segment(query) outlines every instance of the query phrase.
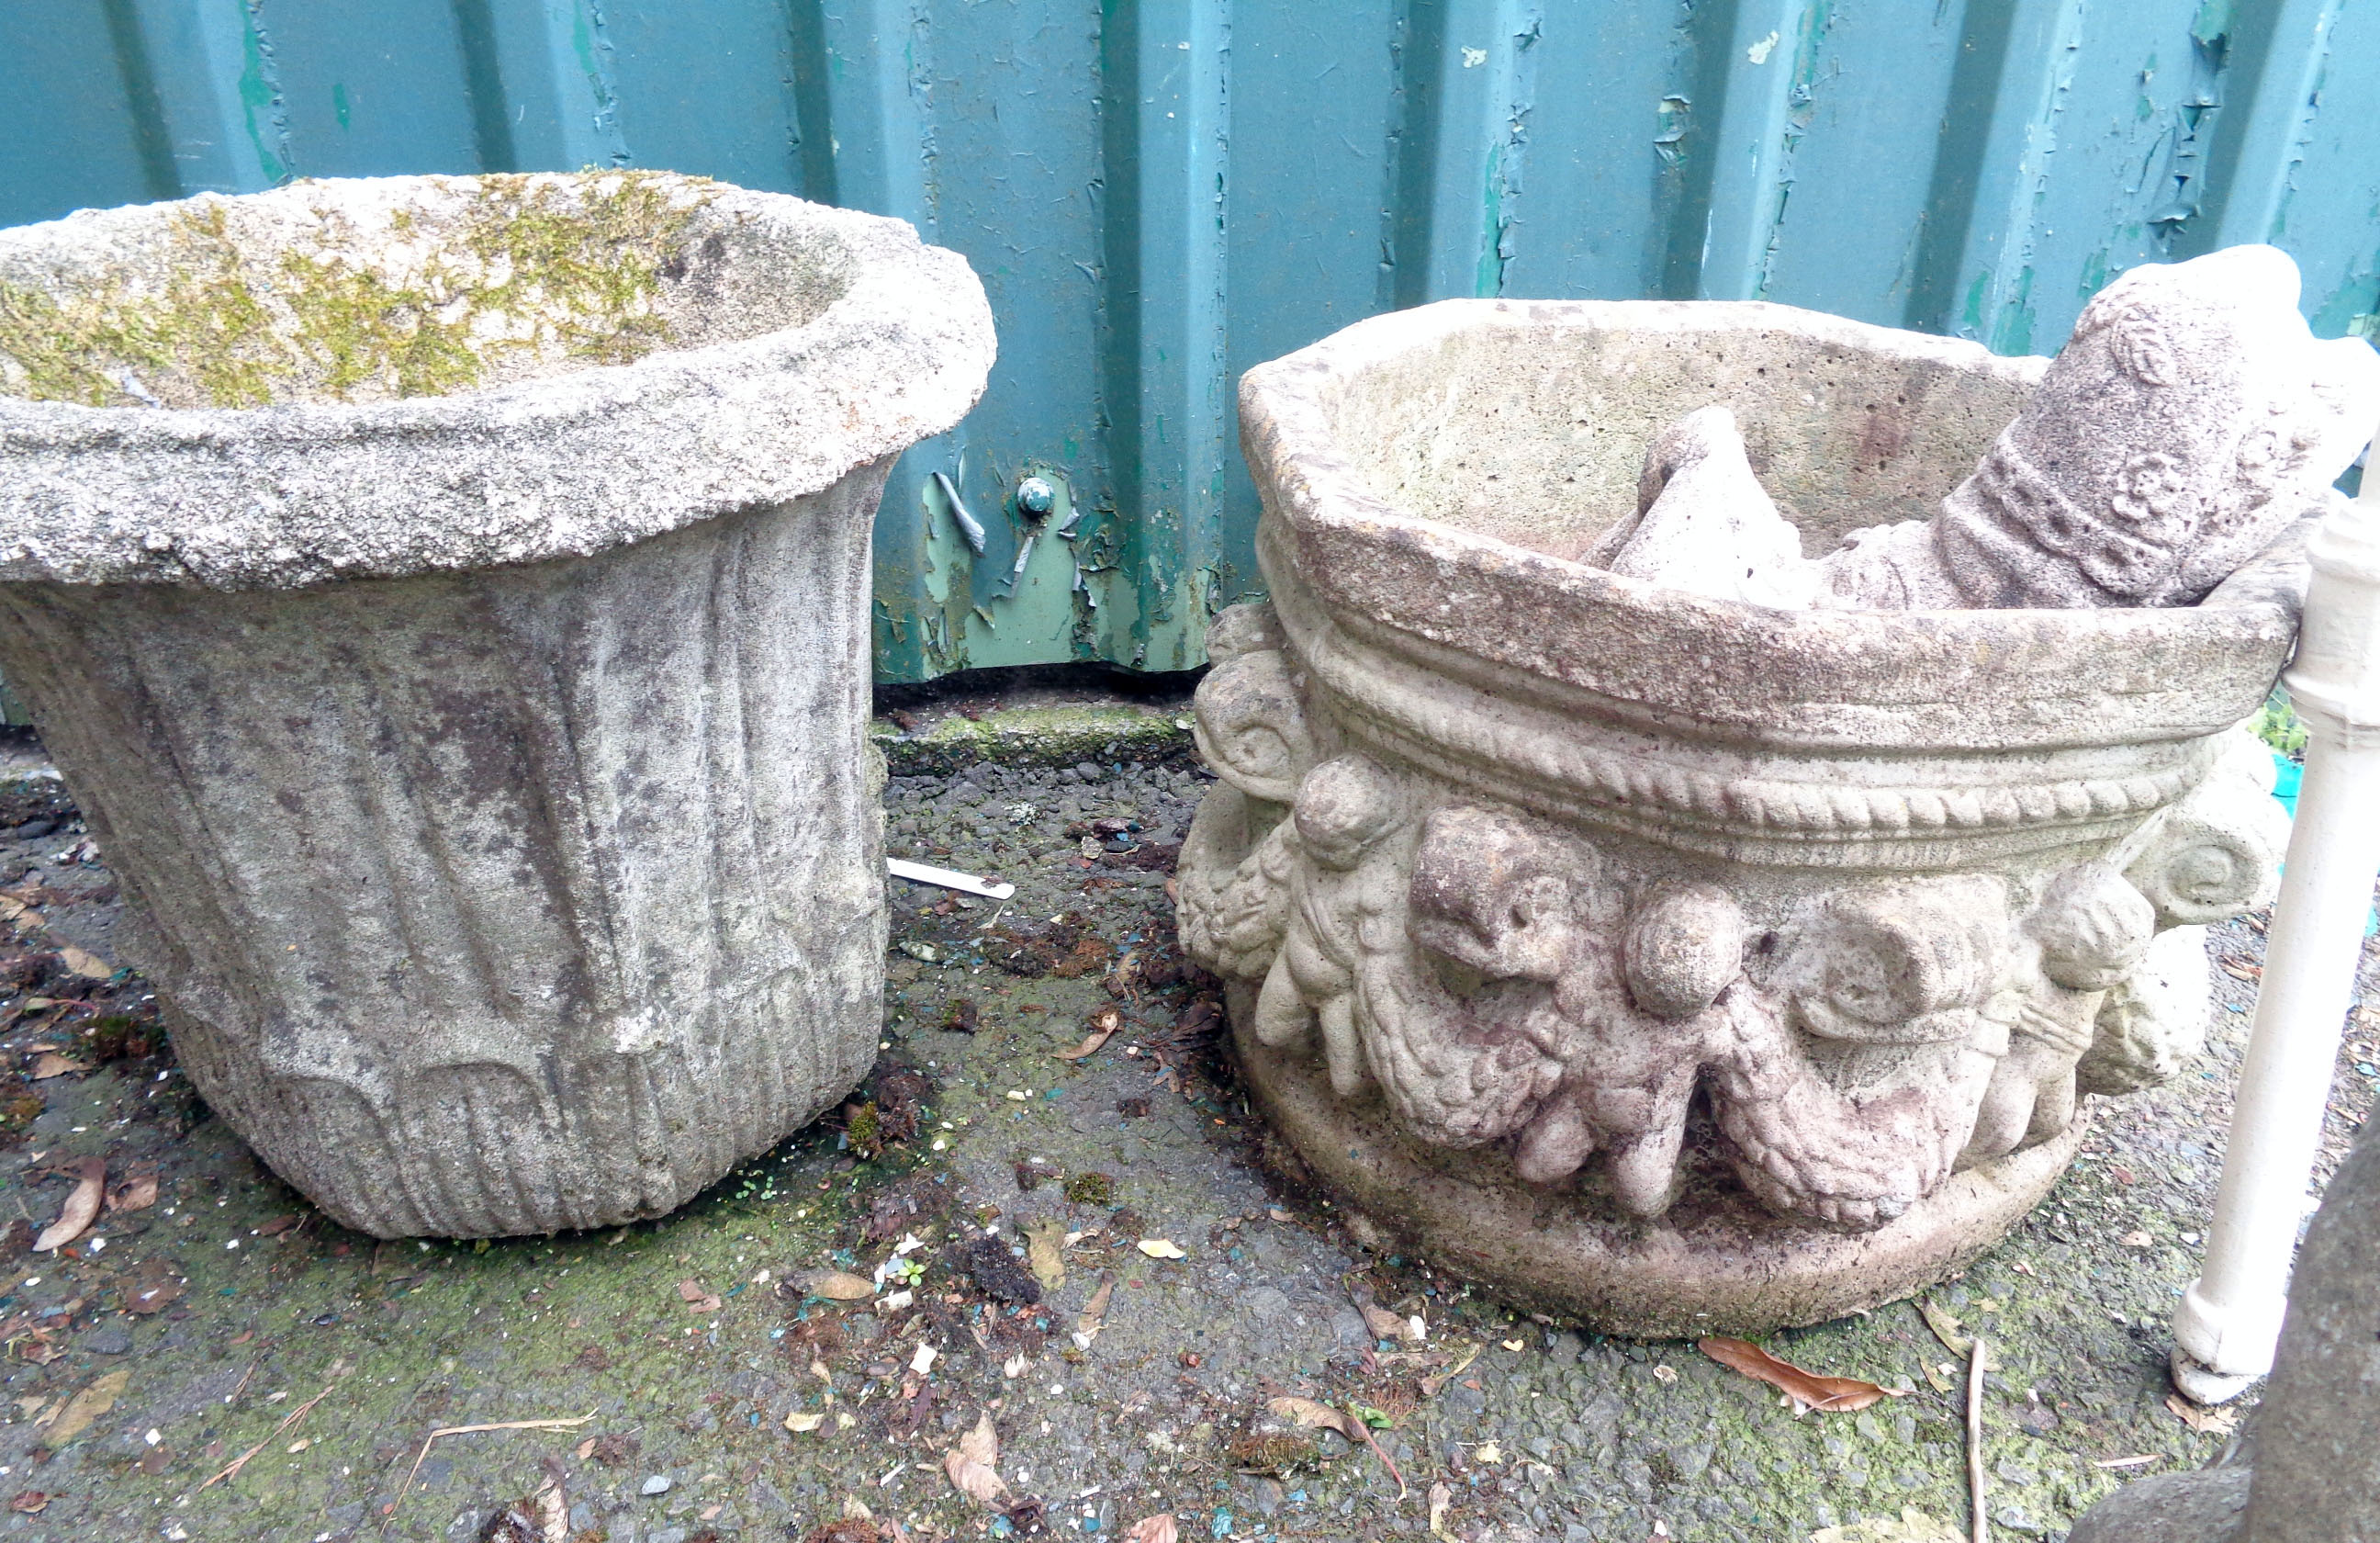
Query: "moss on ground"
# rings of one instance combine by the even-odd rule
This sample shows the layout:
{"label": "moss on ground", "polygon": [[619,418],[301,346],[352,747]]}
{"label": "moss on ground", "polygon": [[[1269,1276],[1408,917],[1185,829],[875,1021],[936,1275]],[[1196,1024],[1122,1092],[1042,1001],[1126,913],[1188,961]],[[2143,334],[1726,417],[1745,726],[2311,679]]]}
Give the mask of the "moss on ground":
{"label": "moss on ground", "polygon": [[1168,710],[1109,703],[1002,708],[973,718],[953,712],[910,733],[881,718],[871,724],[870,740],[882,751],[892,774],[916,775],[956,772],[985,760],[1014,768],[1064,767],[1085,761],[1103,768],[1121,762],[1143,765],[1188,765],[1195,758],[1188,709]]}
{"label": "moss on ground", "polygon": [[310,240],[269,254],[243,250],[227,227],[226,204],[210,200],[172,214],[161,262],[169,276],[161,291],[118,278],[64,298],[21,284],[0,281],[0,388],[20,397],[94,406],[254,407],[290,400],[446,395],[477,386],[503,358],[527,353],[605,363],[625,362],[670,341],[670,328],[657,305],[664,274],[681,261],[690,223],[706,196],[698,180],[627,171],[574,182],[512,175],[478,177],[455,227],[429,233],[429,251],[413,254],[418,222],[399,209],[384,249],[368,261],[346,248],[357,233],[336,211],[320,210]]}

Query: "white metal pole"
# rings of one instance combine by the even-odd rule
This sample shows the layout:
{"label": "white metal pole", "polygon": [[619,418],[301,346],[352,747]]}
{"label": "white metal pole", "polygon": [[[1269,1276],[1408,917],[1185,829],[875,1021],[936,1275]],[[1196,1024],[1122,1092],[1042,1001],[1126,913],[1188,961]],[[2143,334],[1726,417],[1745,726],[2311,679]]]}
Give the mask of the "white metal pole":
{"label": "white metal pole", "polygon": [[2296,657],[2283,677],[2308,734],[2304,772],[2202,1274],[2185,1294],[2175,1318],[2174,1377],[2184,1392],[2204,1403],[2231,1398],[2271,1368],[2295,1246],[2380,858],[2380,451],[2369,456],[2360,498],[2319,526],[2310,550],[2313,570]]}

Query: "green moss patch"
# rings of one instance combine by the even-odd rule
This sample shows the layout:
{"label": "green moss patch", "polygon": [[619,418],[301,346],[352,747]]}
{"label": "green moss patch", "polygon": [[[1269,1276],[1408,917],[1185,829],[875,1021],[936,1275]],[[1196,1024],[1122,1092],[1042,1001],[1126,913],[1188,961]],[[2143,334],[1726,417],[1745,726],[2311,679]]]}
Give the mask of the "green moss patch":
{"label": "green moss patch", "polygon": [[682,270],[690,223],[709,195],[698,180],[627,172],[575,181],[495,175],[475,180],[460,213],[431,229],[406,209],[369,234],[334,207],[316,206],[313,230],[267,254],[242,246],[229,227],[226,205],[217,201],[174,213],[164,240],[162,285],[122,273],[71,296],[0,280],[0,388],[19,397],[90,405],[245,407],[301,399],[344,400],[444,395],[475,387],[509,363],[622,362],[670,343],[673,330],[658,305],[665,274]]}

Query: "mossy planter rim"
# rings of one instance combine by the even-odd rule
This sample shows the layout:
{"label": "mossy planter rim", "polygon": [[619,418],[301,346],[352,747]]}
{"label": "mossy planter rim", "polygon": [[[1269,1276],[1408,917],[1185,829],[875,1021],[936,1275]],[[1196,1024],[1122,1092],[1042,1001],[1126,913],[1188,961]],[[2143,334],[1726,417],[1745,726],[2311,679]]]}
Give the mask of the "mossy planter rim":
{"label": "mossy planter rim", "polygon": [[[842,293],[804,324],[700,346],[655,348],[638,358],[457,392],[370,402],[300,402],[238,407],[102,407],[0,395],[0,582],[176,583],[227,589],[296,588],[336,579],[460,570],[582,554],[641,540],[754,503],[780,503],[830,487],[852,468],[885,459],[964,416],[993,356],[992,324],[980,284],[958,254],[925,245],[905,223],[718,184],[705,184],[708,219],[766,223],[779,237],[818,244],[846,276]],[[116,212],[103,210],[0,234],[0,269],[11,249],[93,239]],[[318,180],[302,190],[335,200],[346,188],[464,184],[468,177]],[[238,200],[212,195],[143,209],[156,216]]]}

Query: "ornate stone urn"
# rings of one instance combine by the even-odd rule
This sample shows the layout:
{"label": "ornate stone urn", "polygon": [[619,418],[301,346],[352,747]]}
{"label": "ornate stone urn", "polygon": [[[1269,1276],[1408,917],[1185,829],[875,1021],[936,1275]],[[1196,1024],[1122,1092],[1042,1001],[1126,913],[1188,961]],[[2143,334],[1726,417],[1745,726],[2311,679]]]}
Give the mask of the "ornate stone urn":
{"label": "ornate stone urn", "polygon": [[1258,546],[1270,600],[1218,617],[1196,711],[1200,748],[1218,776],[1181,857],[1180,922],[1186,949],[1226,979],[1238,1051],[1261,1110],[1319,1178],[1392,1240],[1521,1302],[1646,1337],[1755,1331],[1824,1319],[1909,1294],[1987,1246],[2048,1191],[2082,1140],[2081,1093],[2119,1093],[2173,1073],[2204,1032],[2203,925],[2265,898],[2280,841],[2266,756],[2233,726],[2259,706],[2291,646],[2304,523],[2330,494],[2296,491],[2279,540],[2192,604],[2163,609],[1799,610],[1694,592],[1572,561],[1660,492],[1645,447],[1681,416],[1726,403],[1766,494],[1814,548],[1882,521],[1926,519],[1979,464],[2041,382],[2046,362],[1762,304],[1451,302],[1366,322],[1245,378],[1244,444],[1265,505]]}
{"label": "ornate stone urn", "polygon": [[303,183],[266,194],[92,213],[0,234],[0,671],[26,700],[127,891],[183,1064],[208,1102],[283,1175],[341,1221],[373,1234],[495,1235],[610,1224],[663,1213],[832,1103],[875,1056],[885,912],[876,779],[866,759],[869,521],[892,458],[966,412],[994,351],[987,304],[965,263],[894,222],[669,175],[592,175]]}

